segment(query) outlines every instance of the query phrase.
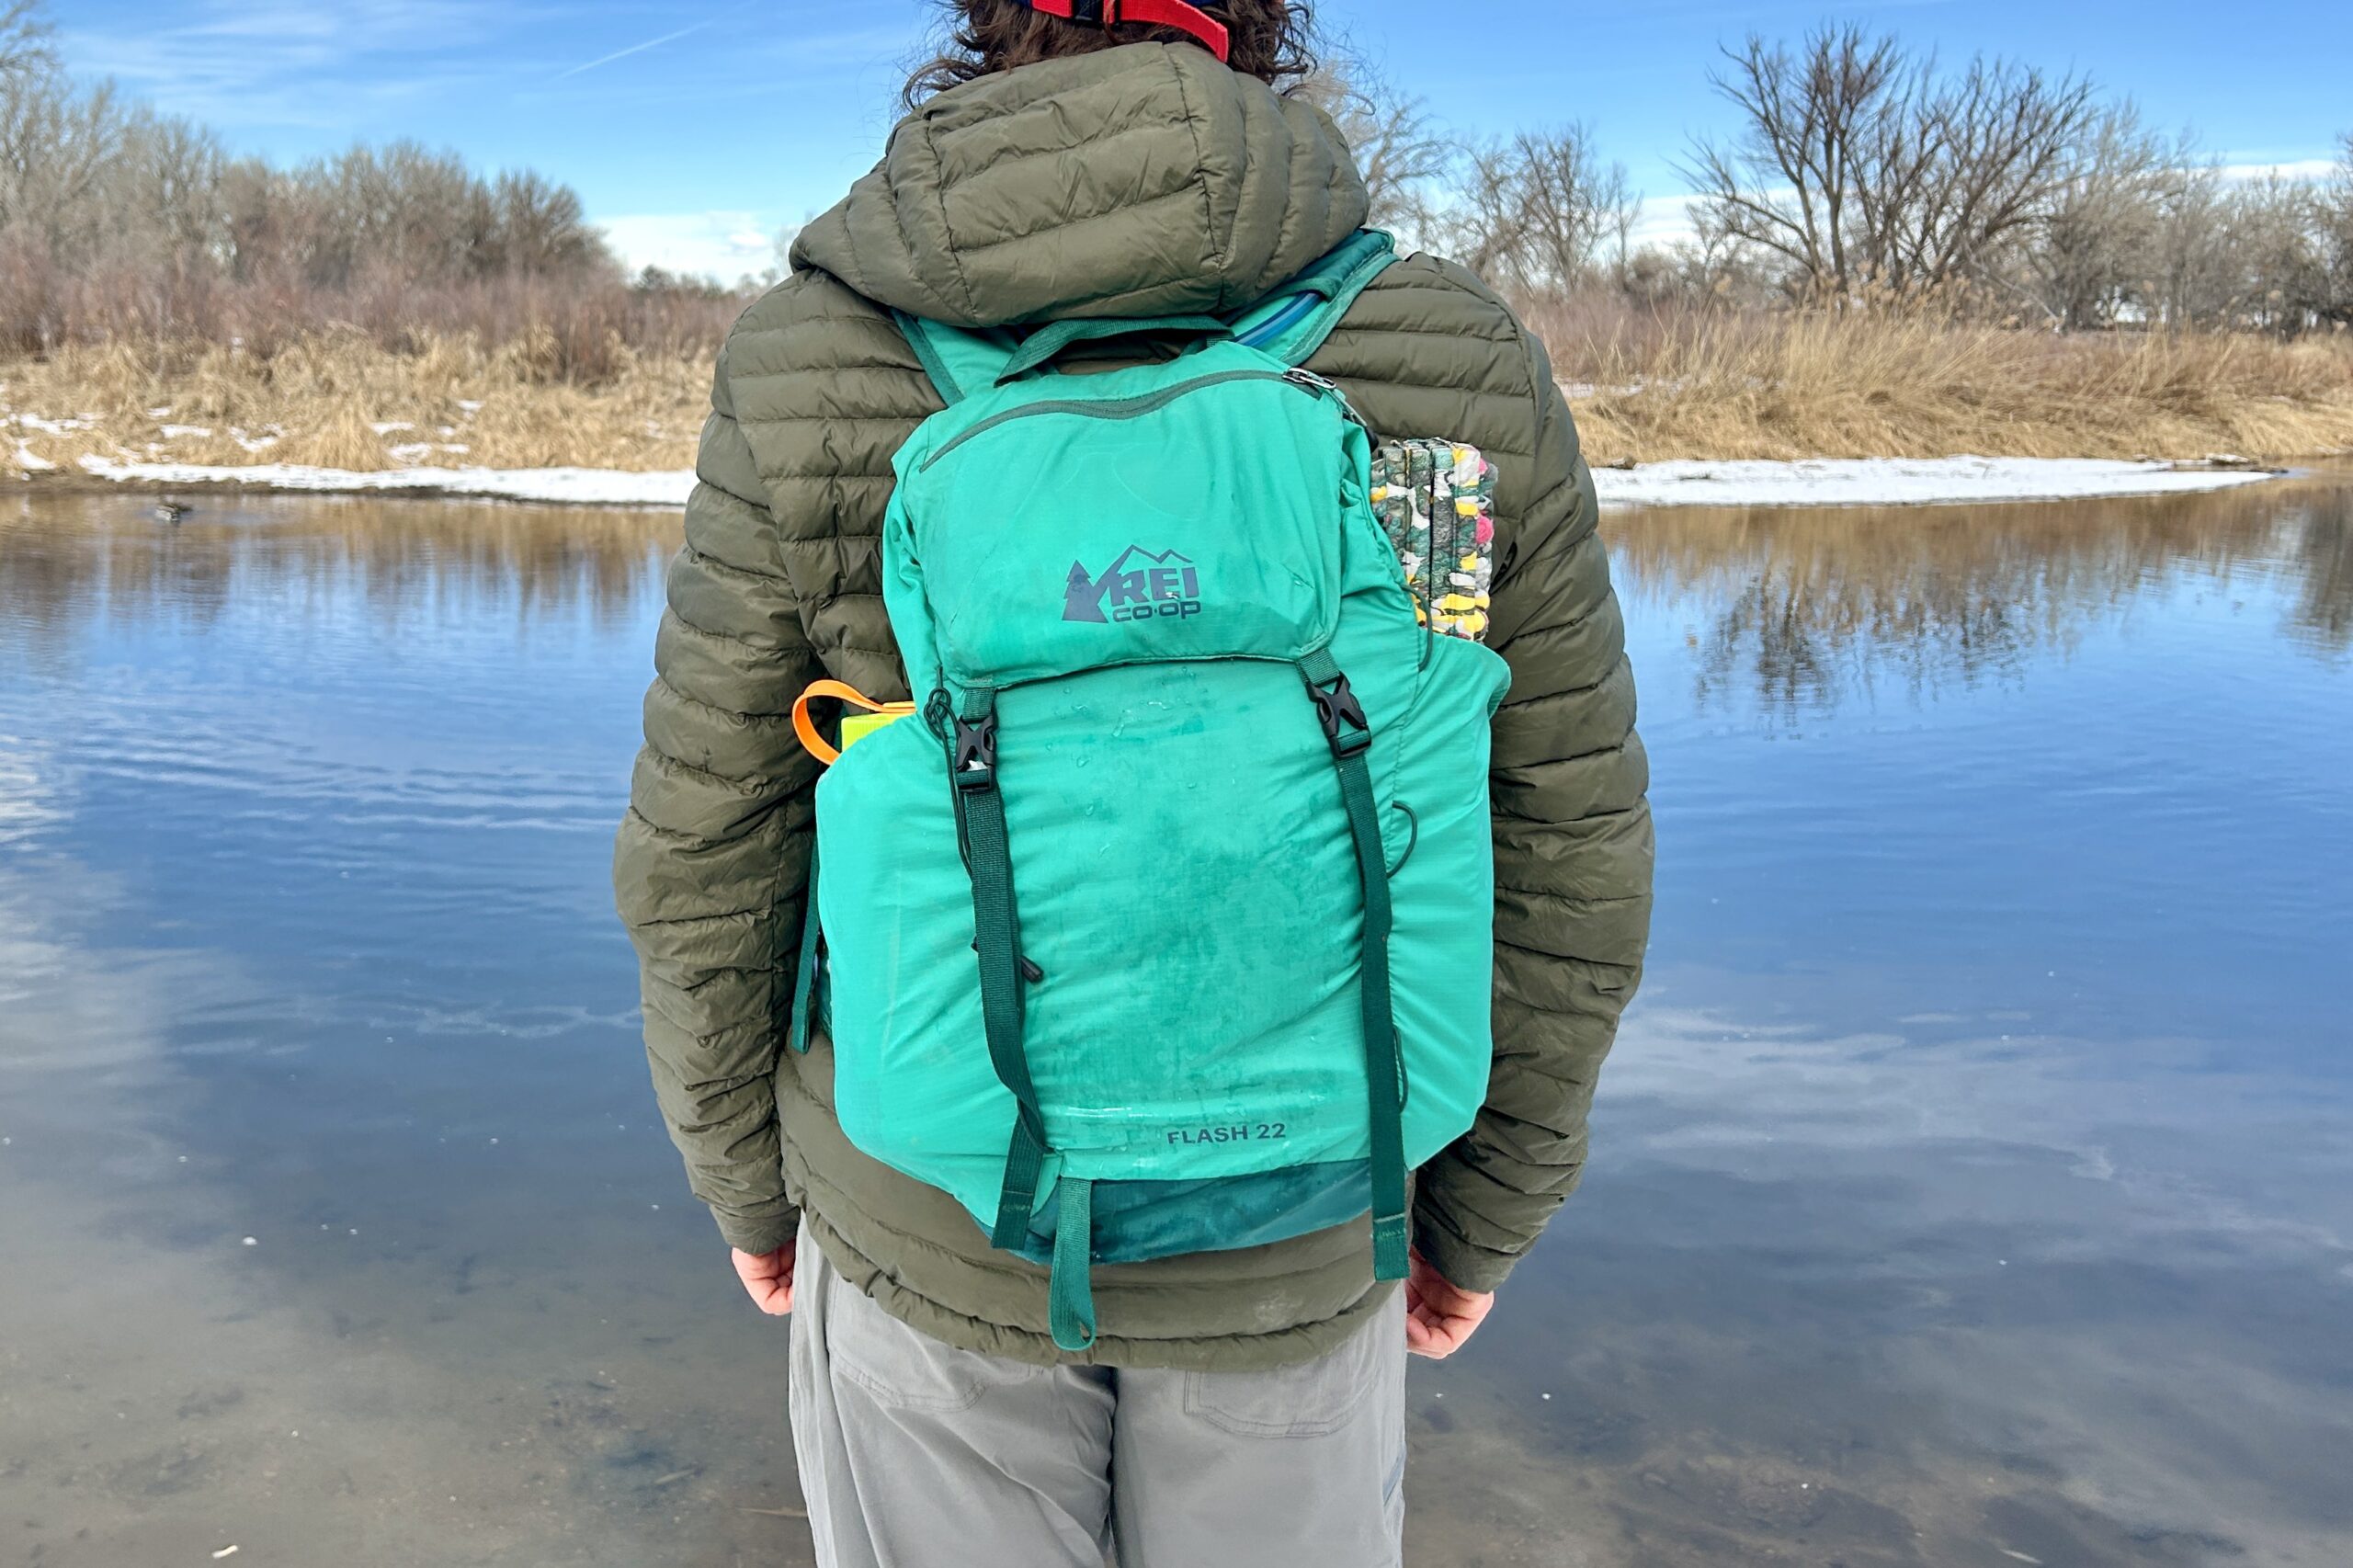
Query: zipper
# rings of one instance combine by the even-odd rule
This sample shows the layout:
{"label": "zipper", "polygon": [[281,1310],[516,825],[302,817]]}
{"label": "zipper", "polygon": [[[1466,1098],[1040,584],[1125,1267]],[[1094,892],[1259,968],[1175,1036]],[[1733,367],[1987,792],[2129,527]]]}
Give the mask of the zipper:
{"label": "zipper", "polygon": [[1131,419],[1151,414],[1193,392],[1220,385],[1248,381],[1279,381],[1316,395],[1335,398],[1345,416],[1360,426],[1365,426],[1336,384],[1303,369],[1275,370],[1241,369],[1203,375],[1142,395],[1120,399],[1087,400],[1070,399],[1044,401],[1001,412],[963,429],[925,459],[917,472],[923,473],[963,444],[1001,425],[1026,417],[1062,414],[1112,420]]}
{"label": "zipper", "polygon": [[1336,402],[1345,417],[1370,434],[1371,427],[1354,407],[1342,388],[1336,382],[1302,368],[1293,368],[1283,373],[1284,380],[1321,395],[1327,395]]}

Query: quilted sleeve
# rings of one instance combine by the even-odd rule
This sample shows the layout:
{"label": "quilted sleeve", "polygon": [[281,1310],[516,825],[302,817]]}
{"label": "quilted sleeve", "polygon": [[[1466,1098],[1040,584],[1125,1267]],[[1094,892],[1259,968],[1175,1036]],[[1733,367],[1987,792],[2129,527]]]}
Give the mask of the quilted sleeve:
{"label": "quilted sleeve", "polygon": [[1489,1096],[1472,1131],[1421,1171],[1416,1193],[1415,1244],[1443,1276],[1467,1290],[1495,1290],[1577,1183],[1586,1156],[1587,1111],[1621,1011],[1635,990],[1647,941],[1654,847],[1644,755],[1634,731],[1635,695],[1589,475],[1568,410],[1540,344],[1518,332],[1531,397],[1513,446],[1532,423],[1532,483],[1512,486],[1518,515],[1501,515],[1489,643],[1509,663],[1512,686],[1495,723],[1491,789],[1497,884],[1494,1071]]}
{"label": "quilted sleeve", "polygon": [[617,839],[614,870],[618,905],[640,956],[645,1041],[658,1100],[696,1194],[710,1208],[728,1244],[749,1252],[771,1252],[790,1239],[797,1218],[785,1191],[772,1076],[790,997],[813,823],[814,763],[795,742],[789,719],[792,699],[818,674],[751,448],[736,420],[723,353],[685,520],[686,546],[672,563],[630,807]]}

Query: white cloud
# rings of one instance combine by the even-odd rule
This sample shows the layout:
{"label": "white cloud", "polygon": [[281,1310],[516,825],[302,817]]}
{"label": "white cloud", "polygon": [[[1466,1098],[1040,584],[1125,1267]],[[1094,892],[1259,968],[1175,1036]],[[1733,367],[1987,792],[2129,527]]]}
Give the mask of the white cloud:
{"label": "white cloud", "polygon": [[695,212],[617,215],[597,220],[616,252],[632,272],[650,265],[675,272],[711,276],[730,284],[746,274],[759,274],[775,262],[774,240],[786,224],[777,217],[747,210],[716,210]]}
{"label": "white cloud", "polygon": [[2335,160],[2324,158],[2308,158],[2281,162],[2229,163],[2222,165],[2220,171],[2225,177],[2237,180],[2251,180],[2275,176],[2289,180],[2305,180],[2325,178],[2338,167]]}
{"label": "white cloud", "polygon": [[485,87],[505,78],[482,51],[497,34],[538,19],[534,8],[518,6],[494,12],[457,0],[352,0],[332,8],[295,4],[247,4],[213,0],[170,28],[102,32],[66,28],[60,38],[67,62],[74,70],[117,79],[136,95],[169,111],[192,114],[220,125],[294,124],[333,129],[351,124],[355,104],[379,106],[465,86]]}
{"label": "white cloud", "polygon": [[1689,194],[1645,197],[1631,236],[1632,247],[1637,250],[1654,246],[1664,248],[1698,237],[1692,210],[1699,199]]}

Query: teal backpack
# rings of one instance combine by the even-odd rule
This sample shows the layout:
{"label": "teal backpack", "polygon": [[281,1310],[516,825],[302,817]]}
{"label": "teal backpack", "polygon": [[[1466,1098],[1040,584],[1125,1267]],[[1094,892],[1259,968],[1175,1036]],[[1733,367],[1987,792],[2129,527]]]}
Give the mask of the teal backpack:
{"label": "teal backpack", "polygon": [[[1424,629],[1368,494],[1370,439],[1336,385],[1299,369],[1393,252],[1386,235],[1363,233],[1236,323],[1208,317],[1063,321],[1016,338],[900,318],[947,405],[900,450],[882,546],[883,595],[919,710],[844,749],[817,788],[817,860],[792,1031],[803,1050],[821,983],[835,1051],[835,1111],[858,1148],[960,1200],[1000,1248],[1051,1266],[1050,1329],[1063,1349],[1084,1352],[1097,1336],[1089,1266],[1269,1244],[1371,1214],[1376,1278],[1406,1273],[1408,1173],[1467,1130],[1483,1099],[1491,1061],[1492,878],[1488,727],[1509,678],[1495,653]],[[1080,376],[1056,373],[1051,361],[1074,341],[1142,332],[1198,341],[1172,361]]]}

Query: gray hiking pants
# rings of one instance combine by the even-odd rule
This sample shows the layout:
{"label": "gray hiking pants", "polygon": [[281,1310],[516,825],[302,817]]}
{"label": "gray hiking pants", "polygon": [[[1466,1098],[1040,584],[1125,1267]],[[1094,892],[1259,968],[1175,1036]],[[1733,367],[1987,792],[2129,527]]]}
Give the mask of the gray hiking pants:
{"label": "gray hiking pants", "polygon": [[1101,1568],[1107,1560],[1125,1568],[1396,1568],[1402,1563],[1404,1350],[1402,1297],[1339,1349],[1311,1364],[1264,1374],[1036,1367],[952,1348],[897,1321],[836,1274],[803,1230],[790,1334],[790,1410],[801,1479],[822,1568]]}

